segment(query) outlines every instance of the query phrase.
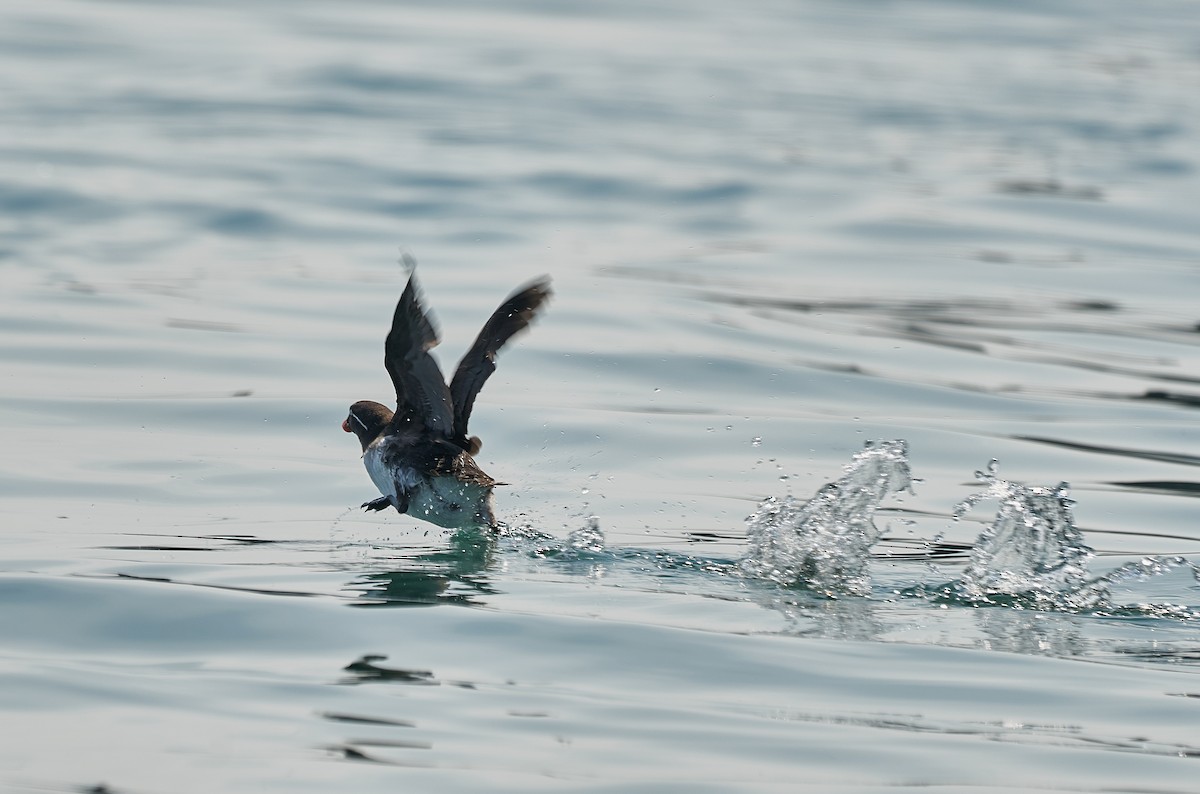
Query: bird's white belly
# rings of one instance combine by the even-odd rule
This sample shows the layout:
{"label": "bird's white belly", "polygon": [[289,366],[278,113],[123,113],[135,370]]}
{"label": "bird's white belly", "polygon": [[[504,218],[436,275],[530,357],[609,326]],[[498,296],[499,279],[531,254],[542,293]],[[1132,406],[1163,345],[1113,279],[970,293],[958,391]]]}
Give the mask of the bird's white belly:
{"label": "bird's white belly", "polygon": [[392,499],[394,505],[400,502],[396,490],[402,491],[407,499],[407,514],[447,528],[469,528],[494,524],[492,490],[486,486],[461,482],[450,476],[426,477],[414,469],[403,467],[388,467],[383,460],[387,444],[386,440],[368,448],[363,457],[364,463],[370,477],[381,494]]}
{"label": "bird's white belly", "polygon": [[385,465],[383,458],[389,442],[385,439],[370,446],[363,455],[364,465],[371,479],[381,494],[395,499],[398,485],[405,490],[415,487],[421,478],[415,470],[401,467],[397,468],[391,468]]}
{"label": "bird's white belly", "polygon": [[494,524],[492,489],[481,486],[462,483],[450,477],[435,477],[424,480],[410,492],[408,514],[446,528],[456,529],[471,528]]}

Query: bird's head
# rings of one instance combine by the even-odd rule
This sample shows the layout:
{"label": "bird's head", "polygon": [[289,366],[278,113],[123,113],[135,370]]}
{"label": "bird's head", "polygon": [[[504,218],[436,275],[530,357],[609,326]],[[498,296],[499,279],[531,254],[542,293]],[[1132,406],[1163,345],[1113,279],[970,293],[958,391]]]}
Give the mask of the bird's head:
{"label": "bird's head", "polygon": [[347,417],[341,425],[344,432],[353,433],[358,437],[364,451],[382,433],[393,417],[393,412],[383,405],[372,401],[359,401],[350,406]]}

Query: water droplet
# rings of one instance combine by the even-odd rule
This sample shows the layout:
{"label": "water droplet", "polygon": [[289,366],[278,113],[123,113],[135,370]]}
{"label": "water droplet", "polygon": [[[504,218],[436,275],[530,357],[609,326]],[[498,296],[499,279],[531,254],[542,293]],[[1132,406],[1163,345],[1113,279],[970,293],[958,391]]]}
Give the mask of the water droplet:
{"label": "water droplet", "polygon": [[760,447],[762,444],[762,438],[757,436],[756,436],[751,439],[751,443],[752,447]]}

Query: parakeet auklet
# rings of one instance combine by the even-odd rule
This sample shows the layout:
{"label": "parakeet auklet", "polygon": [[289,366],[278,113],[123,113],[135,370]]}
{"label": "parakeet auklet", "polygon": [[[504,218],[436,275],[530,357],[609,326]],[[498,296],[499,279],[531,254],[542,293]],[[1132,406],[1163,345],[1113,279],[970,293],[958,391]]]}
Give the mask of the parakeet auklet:
{"label": "parakeet auklet", "polygon": [[395,386],[397,406],[395,413],[377,402],[361,401],[352,405],[341,429],[354,433],[362,444],[364,465],[382,496],[361,505],[368,510],[382,510],[394,505],[396,510],[447,528],[494,527],[493,488],[498,482],[481,470],[473,458],[481,448],[480,439],[468,435],[468,423],[477,394],[494,371],[496,354],[512,336],[526,328],[551,293],[547,276],[519,289],[497,308],[459,364],[448,387],[430,351],[440,341],[431,319],[422,306],[414,274],[410,274],[408,284],[399,300],[385,344],[384,364]]}

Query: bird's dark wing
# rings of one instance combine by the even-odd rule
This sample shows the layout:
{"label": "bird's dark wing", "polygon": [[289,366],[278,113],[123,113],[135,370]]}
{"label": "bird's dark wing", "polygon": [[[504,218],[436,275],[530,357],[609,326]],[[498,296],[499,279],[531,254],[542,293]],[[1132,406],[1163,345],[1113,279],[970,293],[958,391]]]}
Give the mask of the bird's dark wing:
{"label": "bird's dark wing", "polygon": [[496,368],[495,359],[498,352],[513,335],[528,327],[540,307],[551,295],[549,277],[543,277],[512,294],[493,314],[484,326],[472,346],[460,361],[450,385],[454,417],[452,438],[458,443],[466,443],[468,423],[476,396]]}
{"label": "bird's dark wing", "polygon": [[395,310],[391,330],[386,340],[384,363],[396,389],[397,408],[394,422],[416,421],[432,432],[447,437],[453,429],[453,415],[450,394],[438,365],[429,352],[440,341],[430,318],[422,306],[415,276],[412,274]]}

